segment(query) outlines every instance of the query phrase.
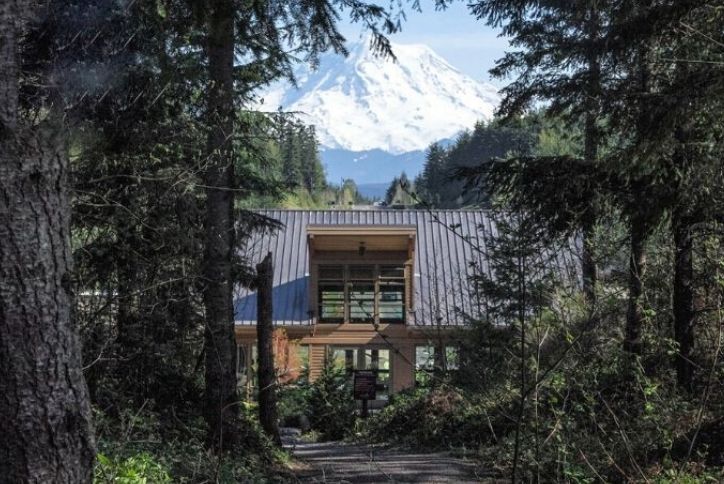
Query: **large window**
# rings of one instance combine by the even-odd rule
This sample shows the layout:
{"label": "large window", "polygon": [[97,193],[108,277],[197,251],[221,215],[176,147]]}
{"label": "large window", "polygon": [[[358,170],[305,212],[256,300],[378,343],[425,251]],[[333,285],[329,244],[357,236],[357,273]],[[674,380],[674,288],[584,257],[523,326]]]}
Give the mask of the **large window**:
{"label": "large window", "polygon": [[444,346],[444,359],[436,358],[436,347],[429,345],[416,346],[415,377],[417,385],[425,385],[429,383],[432,376],[437,372],[441,371],[443,367],[449,372],[459,369],[459,355],[457,346]]}
{"label": "large window", "polygon": [[330,364],[337,369],[344,369],[352,379],[355,370],[369,370],[375,372],[377,379],[377,400],[387,400],[389,395],[390,382],[391,378],[390,371],[390,351],[387,349],[363,347],[330,347],[329,356],[328,356]]}
{"label": "large window", "polygon": [[319,320],[325,322],[380,323],[402,323],[405,319],[405,287],[404,266],[400,265],[370,264],[366,265],[318,265],[318,286]]}

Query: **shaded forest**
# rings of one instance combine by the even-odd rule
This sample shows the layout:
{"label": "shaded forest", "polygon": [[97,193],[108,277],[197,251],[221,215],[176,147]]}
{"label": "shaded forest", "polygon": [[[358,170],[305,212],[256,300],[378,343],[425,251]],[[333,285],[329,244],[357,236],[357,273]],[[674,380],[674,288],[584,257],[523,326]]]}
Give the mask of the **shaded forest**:
{"label": "shaded forest", "polygon": [[146,479],[151,482],[256,481],[282,474],[282,454],[260,429],[254,412],[247,411],[236,392],[237,350],[233,336],[233,285],[254,282],[254,268],[236,250],[254,231],[268,229],[276,224],[245,209],[303,194],[306,204],[325,189],[332,201],[354,202],[354,185],[332,189],[324,181],[313,131],[285,115],[250,110],[255,89],[279,78],[290,78],[294,61],[314,61],[322,51],[346,52],[336,25],[342,14],[371,31],[376,51],[390,53],[385,34],[399,26],[384,8],[362,2],[296,2],[55,0],[48,2],[13,0],[0,5],[2,180],[1,243],[0,393],[7,396],[0,405],[0,475],[9,482],[78,482]]}
{"label": "shaded forest", "polygon": [[[313,129],[284,113],[264,113],[250,108],[258,87],[290,76],[295,61],[314,61],[325,50],[345,55],[344,38],[336,27],[342,15],[371,31],[375,51],[392,56],[386,36],[401,28],[405,9],[417,9],[417,2],[392,2],[392,9],[360,1],[113,0],[7,0],[0,5],[0,391],[0,480],[10,482],[269,482],[294,480],[271,419],[239,394],[233,307],[235,286],[269,289],[258,275],[269,268],[254,266],[239,249],[254,234],[268,234],[278,223],[249,209],[260,207],[348,207],[362,201],[351,179],[338,188],[326,182]],[[457,339],[458,361],[450,365],[441,348],[417,388],[394,396],[387,407],[366,421],[356,419],[348,381],[329,367],[317,382],[264,386],[278,399],[279,421],[306,419],[317,438],[344,438],[459,451],[485,465],[492,478],[536,482],[711,482],[724,480],[723,235],[724,4],[717,0],[518,1],[480,0],[469,2],[470,14],[510,37],[510,49],[491,72],[506,83],[496,121],[476,125],[449,146],[430,145],[424,172],[412,182],[401,176],[388,191],[388,203],[431,208],[486,207],[497,224],[495,239],[467,242],[490,254],[489,264],[468,281],[485,309]],[[563,271],[556,256],[569,253],[577,268]]]}

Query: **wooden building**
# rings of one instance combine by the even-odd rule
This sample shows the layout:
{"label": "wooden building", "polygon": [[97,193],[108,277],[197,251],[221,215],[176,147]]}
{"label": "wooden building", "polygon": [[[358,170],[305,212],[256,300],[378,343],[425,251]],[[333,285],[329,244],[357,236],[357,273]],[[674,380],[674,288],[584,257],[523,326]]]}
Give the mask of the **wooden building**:
{"label": "wooden building", "polygon": [[[289,339],[295,341],[311,379],[318,377],[325,364],[336,364],[351,369],[371,369],[377,372],[381,389],[379,398],[414,385],[416,369],[430,364],[436,351],[442,352],[450,335],[461,328],[469,318],[479,316],[481,307],[467,280],[474,271],[486,270],[485,239],[495,230],[484,211],[454,210],[378,210],[263,210],[258,213],[279,221],[283,228],[250,238],[243,254],[253,265],[270,252],[273,258],[273,318],[275,327],[283,329]],[[256,293],[240,287],[235,298],[236,336],[240,351],[241,374],[248,374],[253,359],[256,334]],[[454,357],[454,347],[444,350],[448,358]]]}

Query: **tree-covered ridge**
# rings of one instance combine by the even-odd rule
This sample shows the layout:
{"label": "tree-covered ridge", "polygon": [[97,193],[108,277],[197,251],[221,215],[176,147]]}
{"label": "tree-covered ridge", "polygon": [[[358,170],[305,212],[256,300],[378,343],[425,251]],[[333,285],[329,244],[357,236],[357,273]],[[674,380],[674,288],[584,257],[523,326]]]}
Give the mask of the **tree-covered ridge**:
{"label": "tree-covered ridge", "polygon": [[259,138],[265,140],[261,146],[265,160],[263,174],[267,179],[267,183],[276,187],[276,191],[267,195],[246,197],[243,201],[243,206],[250,208],[268,208],[272,207],[317,209],[322,208],[348,208],[353,205],[366,204],[371,203],[359,194],[354,180],[348,179],[337,185],[328,181],[319,154],[319,145],[314,126],[305,125],[292,115],[284,113],[279,113],[264,117],[259,113],[255,113],[265,121],[258,124]]}
{"label": "tree-covered ridge", "polygon": [[494,120],[489,123],[480,122],[469,131],[460,134],[454,142],[447,147],[435,142],[428,148],[425,164],[422,172],[414,181],[415,193],[420,202],[424,205],[437,208],[457,208],[482,204],[487,206],[489,194],[472,190],[465,190],[465,181],[459,177],[458,173],[466,168],[474,167],[491,160],[531,154],[541,145],[541,149],[549,143],[551,132],[542,125],[542,121],[535,115],[529,115],[513,121]]}
{"label": "tree-covered ridge", "polygon": [[423,170],[414,180],[415,194],[420,204],[435,208],[456,208],[468,206],[490,206],[490,194],[487,187],[479,186],[477,191],[467,183],[465,175],[470,169],[474,170],[482,166],[489,166],[491,162],[529,157],[541,158],[572,157],[582,157],[585,143],[582,125],[556,112],[548,113],[540,108],[521,115],[499,116],[489,123],[479,122],[467,132],[461,133],[451,144],[433,143],[428,148]]}

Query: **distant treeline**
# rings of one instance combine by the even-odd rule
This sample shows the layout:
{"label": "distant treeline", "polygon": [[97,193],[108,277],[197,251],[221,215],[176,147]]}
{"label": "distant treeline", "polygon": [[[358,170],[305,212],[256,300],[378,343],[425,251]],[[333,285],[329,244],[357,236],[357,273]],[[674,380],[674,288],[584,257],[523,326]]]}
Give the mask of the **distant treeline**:
{"label": "distant treeline", "polygon": [[299,208],[311,208],[339,207],[370,203],[359,194],[355,181],[349,179],[343,180],[339,186],[328,182],[319,154],[319,145],[314,126],[306,125],[294,117],[284,113],[272,117],[271,124],[261,128],[261,136],[267,140],[264,148],[266,161],[265,174],[266,179],[276,181],[280,191],[260,196],[251,196],[244,201],[244,205],[249,208],[270,207]]}
{"label": "distant treeline", "polygon": [[428,147],[423,171],[411,182],[405,173],[393,179],[387,191],[385,200],[388,205],[423,206],[434,208],[456,208],[485,205],[489,203],[489,195],[484,187],[467,188],[459,172],[467,168],[476,167],[496,159],[502,159],[518,156],[549,156],[574,155],[581,151],[580,129],[566,126],[561,122],[533,113],[519,118],[506,120],[496,119],[489,122],[479,122],[470,130],[460,134],[452,144],[434,143]]}

